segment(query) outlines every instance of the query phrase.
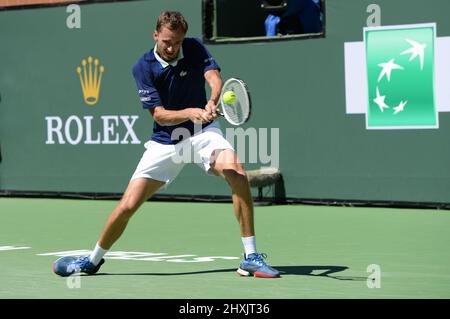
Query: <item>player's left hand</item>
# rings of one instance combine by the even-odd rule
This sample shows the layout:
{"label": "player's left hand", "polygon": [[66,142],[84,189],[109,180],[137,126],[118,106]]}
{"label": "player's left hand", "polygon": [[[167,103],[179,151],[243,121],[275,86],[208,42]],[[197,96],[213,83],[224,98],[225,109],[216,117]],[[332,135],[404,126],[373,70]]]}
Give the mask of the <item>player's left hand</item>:
{"label": "player's left hand", "polygon": [[209,100],[205,107],[205,110],[212,116],[213,120],[217,119],[219,115],[217,113],[217,107],[213,100]]}

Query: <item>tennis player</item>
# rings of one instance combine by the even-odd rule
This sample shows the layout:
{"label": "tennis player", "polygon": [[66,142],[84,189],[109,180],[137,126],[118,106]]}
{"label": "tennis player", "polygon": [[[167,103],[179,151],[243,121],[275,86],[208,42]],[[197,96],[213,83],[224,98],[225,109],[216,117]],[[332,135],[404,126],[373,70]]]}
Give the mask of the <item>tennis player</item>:
{"label": "tennis player", "polygon": [[[154,121],[152,138],[145,145],[146,149],[136,169],[122,198],[109,217],[91,255],[75,258],[69,263],[53,263],[55,273],[62,276],[68,276],[76,272],[95,274],[104,262],[103,257],[123,233],[130,219],[140,206],[158,190],[172,182],[186,163],[180,160],[179,153],[181,149],[192,149],[195,154],[196,161],[207,173],[224,178],[231,188],[234,211],[240,226],[240,231],[244,249],[244,258],[241,262],[237,271],[240,275],[272,278],[279,277],[279,272],[264,262],[265,254],[258,253],[256,246],[253,213],[253,203],[248,181],[245,172],[229,142],[224,138],[220,129],[216,113],[222,86],[219,65],[198,39],[185,37],[188,27],[187,22],[180,12],[162,12],[158,19],[153,36],[156,43],[153,49],[143,55],[132,68],[142,106],[150,111]],[[212,90],[207,100],[205,88],[205,78]]]}

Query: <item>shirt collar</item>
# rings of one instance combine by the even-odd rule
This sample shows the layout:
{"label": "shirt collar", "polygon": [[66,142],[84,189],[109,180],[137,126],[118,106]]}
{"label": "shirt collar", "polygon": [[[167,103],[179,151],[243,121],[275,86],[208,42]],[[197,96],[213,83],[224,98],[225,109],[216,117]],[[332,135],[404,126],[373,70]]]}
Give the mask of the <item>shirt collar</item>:
{"label": "shirt collar", "polygon": [[182,47],[180,47],[180,50],[176,59],[170,62],[168,62],[162,59],[157,52],[157,43],[155,43],[154,51],[154,55],[156,59],[161,65],[164,69],[165,68],[170,65],[174,67],[177,65],[178,61],[184,57]]}

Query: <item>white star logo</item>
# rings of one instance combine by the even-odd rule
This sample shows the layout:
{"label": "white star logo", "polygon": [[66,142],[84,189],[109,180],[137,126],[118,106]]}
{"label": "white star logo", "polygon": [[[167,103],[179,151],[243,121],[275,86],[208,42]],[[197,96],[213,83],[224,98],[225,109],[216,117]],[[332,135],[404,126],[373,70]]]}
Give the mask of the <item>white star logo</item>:
{"label": "white star logo", "polygon": [[381,96],[379,92],[379,88],[377,86],[377,95],[375,99],[373,100],[379,107],[382,113],[383,111],[384,113],[384,108],[389,108],[389,106],[385,104],[385,100],[386,96]]}
{"label": "white star logo", "polygon": [[394,115],[398,113],[403,111],[404,110],[404,106],[407,104],[407,101],[401,101],[399,105],[396,107],[394,107]]}
{"label": "white star logo", "polygon": [[403,70],[403,67],[394,63],[394,59],[391,59],[391,60],[385,63],[381,63],[377,65],[383,68],[378,79],[378,83],[384,76],[385,75],[387,75],[388,82],[390,82],[390,78],[392,70],[396,69],[400,69]]}
{"label": "white star logo", "polygon": [[424,56],[424,49],[426,48],[426,44],[421,44],[415,41],[407,39],[405,39],[412,47],[402,52],[401,55],[410,54],[411,54],[409,61],[411,61],[417,57],[418,55],[420,59],[420,64],[421,70],[423,70]]}

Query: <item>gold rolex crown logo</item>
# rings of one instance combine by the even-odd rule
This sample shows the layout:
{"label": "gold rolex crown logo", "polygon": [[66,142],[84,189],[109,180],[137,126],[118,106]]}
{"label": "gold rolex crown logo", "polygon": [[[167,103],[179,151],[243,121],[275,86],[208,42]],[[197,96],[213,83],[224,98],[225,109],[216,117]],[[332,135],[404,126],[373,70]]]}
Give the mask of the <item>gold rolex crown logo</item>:
{"label": "gold rolex crown logo", "polygon": [[[82,67],[77,67],[76,71],[79,75],[85,103],[89,105],[95,105],[98,101],[103,71],[104,73],[104,69],[103,65],[99,66],[99,59],[93,59],[90,55],[87,60],[83,59],[82,62]],[[94,60],[94,65],[91,64]]]}

